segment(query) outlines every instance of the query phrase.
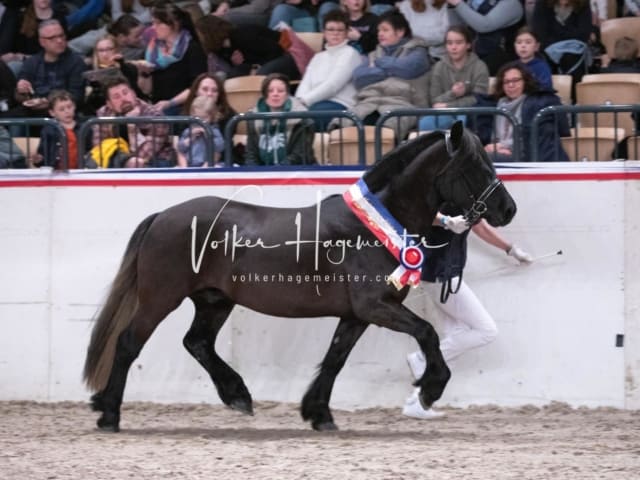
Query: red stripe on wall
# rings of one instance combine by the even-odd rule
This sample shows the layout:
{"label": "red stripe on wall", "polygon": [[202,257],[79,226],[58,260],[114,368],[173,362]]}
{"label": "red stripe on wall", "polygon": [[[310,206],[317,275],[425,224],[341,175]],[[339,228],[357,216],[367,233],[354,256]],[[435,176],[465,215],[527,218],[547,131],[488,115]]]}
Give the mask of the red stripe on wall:
{"label": "red stripe on wall", "polygon": [[[233,178],[99,178],[62,178],[54,176],[50,178],[23,178],[19,179],[9,178],[0,179],[0,188],[66,187],[144,187],[173,186],[178,187],[187,186],[233,186],[256,185],[260,186],[295,185],[349,185],[357,181],[359,175],[351,177],[303,177],[281,178],[241,177]],[[630,171],[628,172],[555,173],[507,173],[498,175],[502,180],[510,182],[527,181],[541,182],[556,181],[603,181],[626,180],[640,180],[640,171]]]}

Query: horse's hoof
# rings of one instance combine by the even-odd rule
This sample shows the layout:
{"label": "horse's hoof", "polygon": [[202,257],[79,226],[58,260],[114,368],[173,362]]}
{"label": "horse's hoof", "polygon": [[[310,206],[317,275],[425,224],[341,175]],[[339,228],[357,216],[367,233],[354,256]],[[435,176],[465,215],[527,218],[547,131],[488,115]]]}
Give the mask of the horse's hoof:
{"label": "horse's hoof", "polygon": [[254,414],[252,405],[251,401],[249,401],[242,399],[235,399],[227,405],[234,410],[236,410],[248,415],[252,415]]}
{"label": "horse's hoof", "polygon": [[333,422],[329,421],[327,422],[314,422],[312,425],[313,429],[317,431],[337,431],[338,427]]}
{"label": "horse's hoof", "polygon": [[108,415],[104,414],[97,420],[97,425],[100,430],[107,432],[112,432],[116,433],[120,431],[119,424],[119,417],[116,415]]}

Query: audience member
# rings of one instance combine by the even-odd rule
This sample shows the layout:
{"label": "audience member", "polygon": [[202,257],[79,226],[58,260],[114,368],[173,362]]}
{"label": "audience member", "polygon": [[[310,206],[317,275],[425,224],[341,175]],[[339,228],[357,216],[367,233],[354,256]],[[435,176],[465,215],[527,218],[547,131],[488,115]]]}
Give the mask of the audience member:
{"label": "audience member", "polygon": [[[228,78],[252,74],[267,75],[271,73],[282,73],[293,79],[300,79],[301,73],[294,58],[280,43],[281,38],[289,33],[276,31],[260,25],[252,25],[244,24],[235,26],[224,19],[211,15],[203,17],[196,22],[196,29],[201,38],[206,53],[216,55],[209,61],[221,69],[227,69],[226,74]],[[214,71],[209,73],[215,73],[219,70]]]}
{"label": "audience member", "polygon": [[[322,24],[322,20],[325,14],[332,10],[339,8],[338,4],[328,0],[284,0],[283,2],[274,6],[269,21],[269,28],[278,29],[278,25],[283,22],[290,26],[295,30],[300,31],[318,31],[318,24]],[[305,20],[302,27],[298,24],[301,20]]]}
{"label": "audience member", "polygon": [[[145,64],[141,67],[141,75],[143,79],[152,80],[143,90],[155,101],[171,99],[184,90],[189,88],[196,77],[207,70],[206,57],[201,47],[190,17],[186,12],[168,1],[160,1],[155,3],[152,9],[153,28],[145,52]],[[170,109],[164,113],[172,114],[177,113],[178,109]]]}
{"label": "audience member", "polygon": [[152,21],[151,10],[154,0],[111,0],[111,18],[115,23],[122,15],[127,14],[131,15],[143,24],[150,25]]}
{"label": "audience member", "polygon": [[[395,10],[381,15],[378,25],[378,38],[379,44],[375,51],[371,52],[365,62],[354,70],[353,78],[354,84],[357,89],[356,104],[351,110],[367,124],[374,125],[382,112],[402,108],[423,107],[428,105],[426,76],[430,67],[427,44],[421,39],[413,37],[411,28],[403,15]],[[391,119],[398,138],[403,139],[415,122],[414,118],[407,116]]]}
{"label": "audience member", "polygon": [[537,0],[533,18],[533,30],[540,42],[556,73],[567,74],[572,74],[577,82],[585,72],[590,63],[588,44],[591,32],[592,19],[589,3],[585,0]]}
{"label": "audience member", "polygon": [[[98,146],[107,139],[121,138],[127,142],[130,157],[121,159],[117,162],[111,162],[110,167],[170,167],[176,164],[176,153],[171,143],[169,134],[170,130],[169,125],[164,123],[150,124],[131,123],[124,125],[102,124],[94,126],[92,145]],[[162,112],[155,107],[139,99],[125,77],[115,77],[106,80],[104,85],[106,104],[97,111],[97,117],[128,117],[151,116],[163,116]]]}
{"label": "audience member", "polygon": [[213,15],[222,17],[234,25],[256,25],[267,26],[273,9],[276,5],[280,4],[282,0],[225,0],[217,5]]}
{"label": "audience member", "polygon": [[32,0],[17,19],[17,29],[14,33],[15,35],[9,51],[3,53],[1,57],[8,65],[17,76],[22,68],[22,64],[27,57],[39,52],[42,48],[39,41],[38,34],[38,26],[43,21],[51,19],[57,19],[66,33],[66,23],[64,10],[59,6],[52,6],[51,0]]}
{"label": "audience member", "polygon": [[371,0],[370,5],[369,11],[374,15],[379,16],[395,8],[397,2],[394,0]]}
{"label": "audience member", "polygon": [[138,85],[138,71],[134,64],[124,61],[123,57],[119,50],[115,38],[111,35],[107,34],[97,41],[93,49],[92,64],[93,69],[84,73],[90,87],[90,91],[86,98],[85,104],[83,110],[84,115],[95,115],[96,111],[106,102],[102,85],[105,79],[111,76],[124,76],[135,91],[137,96],[141,98],[146,98]]}
{"label": "audience member", "polygon": [[[525,66],[516,61],[506,64],[499,70],[496,80],[495,95],[488,101],[482,101],[480,105],[493,105],[506,111],[514,116],[521,128],[522,137],[522,149],[518,160],[544,162],[569,160],[560,143],[559,137],[571,135],[566,116],[560,115],[555,119],[553,115],[546,115],[538,125],[538,158],[530,158],[531,138],[531,124],[534,117],[542,108],[561,104],[559,97],[551,90],[540,90],[533,76]],[[496,115],[494,131],[494,117],[478,117],[478,134],[491,158],[495,162],[514,162],[514,133],[513,126],[509,119],[502,115]],[[488,100],[488,96],[481,100]]]}
{"label": "audience member", "polygon": [[214,155],[211,159],[206,157],[206,140],[203,127],[199,125],[194,126],[190,126],[184,130],[180,136],[177,147],[178,155],[178,166],[185,167],[200,167],[215,166],[219,165],[220,157],[224,149],[224,140],[216,121],[218,115],[215,101],[212,97],[202,96],[198,96],[192,100],[189,114],[194,117],[199,118],[210,125],[210,130],[213,136],[213,143]]}
{"label": "audience member", "polygon": [[17,81],[15,97],[18,102],[23,104],[8,112],[9,116],[46,116],[49,107],[47,97],[51,91],[60,89],[68,91],[71,95],[76,105],[81,105],[85,94],[85,84],[83,74],[87,67],[82,58],[67,48],[66,35],[60,22],[54,18],[40,23],[38,31],[40,44],[44,48],[39,52],[26,59]]}
{"label": "audience member", "polygon": [[66,17],[66,21],[69,31],[69,37],[74,38],[79,36],[86,32],[97,28],[99,19],[105,11],[106,4],[106,0],[64,0],[57,3],[63,3],[69,13]]}
{"label": "audience member", "polygon": [[342,7],[349,16],[349,27],[347,36],[351,46],[357,49],[360,53],[367,54],[375,49],[377,45],[377,30],[378,16],[369,11],[369,0],[341,0]]}
{"label": "audience member", "polygon": [[107,32],[113,36],[116,40],[117,46],[125,60],[138,60],[143,58],[145,49],[142,36],[146,26],[133,16],[128,14],[124,14],[117,20],[107,27]]}
{"label": "audience member", "polygon": [[553,88],[551,68],[543,56],[539,53],[540,43],[535,33],[527,26],[523,26],[518,30],[515,40],[515,50],[520,62],[529,69],[541,89],[552,90]]}
{"label": "audience member", "polygon": [[[431,108],[437,109],[453,107],[468,107],[473,106],[477,103],[476,94],[487,94],[488,90],[489,76],[487,65],[472,51],[473,34],[465,25],[450,26],[445,35],[446,53],[441,60],[434,65],[430,75],[429,90],[429,97],[432,103]],[[464,115],[434,115],[422,117],[419,122],[419,131],[429,131],[437,129],[448,129],[457,119],[466,120]]]}
{"label": "audience member", "polygon": [[640,0],[624,0],[624,5],[626,12],[626,16],[640,16]]}
{"label": "audience member", "polygon": [[[316,163],[313,153],[314,127],[312,120],[290,119],[270,119],[250,121],[248,127],[248,136],[246,152],[246,165],[304,165]],[[306,111],[305,107],[294,97],[290,97],[290,86],[289,79],[284,74],[274,73],[269,75],[264,79],[261,90],[262,96],[258,101],[254,112],[262,113],[271,112],[285,112]]]}
{"label": "audience member", "polygon": [[[461,21],[472,29],[477,34],[474,46],[474,51],[488,66],[490,75],[494,75],[501,65],[516,58],[513,49],[513,44],[515,32],[524,22],[524,13],[523,6],[520,0],[466,0],[447,0],[448,4],[454,8],[453,12]],[[453,18],[451,24],[457,23]]]}
{"label": "audience member", "polygon": [[613,57],[610,62],[603,66],[602,73],[640,73],[640,65],[638,61],[638,45],[635,39],[625,36],[617,39],[614,45]]}
{"label": "audience member", "polygon": [[445,34],[449,25],[449,17],[446,0],[403,0],[399,5],[399,10],[405,17],[411,27],[414,36],[423,39],[429,47],[429,54],[434,59],[441,59],[445,54],[445,47],[444,42]]}
{"label": "audience member", "polygon": [[[324,18],[323,34],[325,41],[325,49],[313,57],[296,91],[296,96],[310,111],[347,110],[355,104],[355,97],[356,91],[351,80],[354,69],[361,63],[361,56],[355,49],[349,46],[347,37],[348,19],[345,13],[337,9],[326,14]],[[328,118],[317,118],[316,123],[317,130],[325,130]]]}
{"label": "audience member", "polygon": [[13,73],[6,63],[0,60],[0,116],[6,111],[15,107],[16,106],[15,91],[17,81]]}
{"label": "audience member", "polygon": [[[68,159],[67,169],[78,169],[78,146],[80,125],[76,118],[76,107],[73,98],[69,92],[62,90],[54,90],[48,95],[49,113],[64,129],[66,134]],[[51,125],[47,125],[42,129],[40,142],[37,151],[31,158],[32,165],[39,167],[46,166],[59,170],[64,168],[63,152],[59,130]]]}

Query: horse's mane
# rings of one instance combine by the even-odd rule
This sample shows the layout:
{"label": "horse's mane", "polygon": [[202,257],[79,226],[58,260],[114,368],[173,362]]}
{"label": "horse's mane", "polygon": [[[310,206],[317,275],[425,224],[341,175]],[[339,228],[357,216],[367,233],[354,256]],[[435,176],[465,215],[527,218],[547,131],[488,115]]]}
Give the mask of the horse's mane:
{"label": "horse's mane", "polygon": [[382,159],[367,170],[363,176],[365,182],[372,193],[378,192],[391,181],[394,177],[403,172],[410,163],[429,147],[434,144],[439,140],[444,138],[444,133],[441,131],[435,131],[406,142],[400,145],[390,152],[384,155]]}

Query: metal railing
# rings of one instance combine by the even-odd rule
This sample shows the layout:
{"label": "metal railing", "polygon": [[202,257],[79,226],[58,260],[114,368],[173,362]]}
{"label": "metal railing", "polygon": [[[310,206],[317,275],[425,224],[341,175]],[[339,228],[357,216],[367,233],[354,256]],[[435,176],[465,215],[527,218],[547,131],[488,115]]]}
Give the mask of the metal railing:
{"label": "metal railing", "polygon": [[[613,128],[613,140],[616,145],[614,155],[620,142],[626,137],[635,136],[637,131],[636,125],[631,126],[631,132],[627,126],[622,139],[617,135],[623,124],[636,124],[640,116],[640,105],[560,105],[547,107],[541,110],[534,116],[531,126],[531,141],[530,150],[532,159],[538,159],[540,123],[550,115],[554,115],[556,123],[560,115],[569,115],[569,123],[574,127],[573,146],[573,152],[566,153],[573,154],[574,158],[579,158],[579,141],[582,137],[580,128],[587,122],[589,128],[593,128],[594,132],[593,138],[595,152],[600,152],[599,143],[604,144],[604,138],[598,135],[598,130]],[[634,142],[635,150],[633,158],[638,159],[638,142]],[[600,119],[602,114],[612,114],[612,118]],[[621,115],[629,116],[632,120],[618,117]],[[631,157],[628,152],[625,158]],[[594,160],[603,158],[594,158]]]}
{"label": "metal railing", "polygon": [[[32,127],[36,127],[40,130],[46,126],[50,126],[56,130],[60,140],[60,162],[59,169],[66,171],[68,168],[68,143],[65,129],[54,119],[48,118],[4,118],[0,119],[0,127],[4,128],[7,135],[0,135],[0,148],[4,143],[8,143],[9,158],[13,158],[15,153],[14,149],[18,146],[14,142],[19,138],[23,138],[27,139],[41,137],[40,131],[36,136],[31,135],[32,131]],[[30,152],[30,144],[27,140],[26,145],[26,151],[22,152],[18,147],[18,151],[24,155],[25,159],[24,167],[29,166],[29,159],[34,152]],[[11,135],[11,130],[21,129],[20,135]],[[7,167],[10,167],[9,162]]]}
{"label": "metal railing", "polygon": [[[166,124],[169,129],[167,133],[150,134],[152,141],[152,151],[154,155],[163,148],[168,147],[168,144],[155,144],[156,136],[161,136],[167,135],[169,142],[172,137],[180,134],[184,128],[179,128],[187,124],[189,129],[191,124],[196,124],[204,129],[205,149],[205,155],[207,159],[214,159],[213,135],[210,125],[197,117],[185,116],[141,116],[139,117],[97,117],[86,120],[83,124],[80,130],[79,137],[83,139],[89,137],[89,133],[93,131],[94,125],[99,129],[101,125],[115,126],[122,125],[150,125]],[[78,164],[79,168],[84,168],[87,150],[86,146],[83,142],[79,142],[78,149]],[[104,138],[100,137],[100,141],[109,138],[115,138],[105,136]],[[173,142],[171,142],[171,147],[174,147]],[[153,131],[156,127],[151,127]],[[191,148],[188,153],[191,154]]]}
{"label": "metal railing", "polygon": [[513,161],[516,162],[520,160],[523,146],[521,140],[520,125],[516,118],[509,111],[494,107],[454,107],[437,109],[427,108],[400,109],[384,112],[377,121],[375,127],[374,140],[375,144],[374,148],[376,161],[382,158],[382,127],[393,128],[393,123],[392,118],[407,117],[416,117],[416,123],[418,123],[420,118],[426,116],[459,116],[464,115],[467,119],[466,123],[468,126],[470,118],[472,123],[477,121],[479,116],[492,116],[492,124],[491,143],[496,143],[495,128],[495,119],[497,115],[504,116],[512,125],[514,134],[513,153]]}
{"label": "metal railing", "polygon": [[[239,125],[244,122],[248,127],[250,122],[296,119],[324,119],[328,120],[337,119],[337,127],[343,126],[343,119],[346,119],[350,126],[355,126],[358,134],[358,164],[365,165],[365,140],[364,125],[361,119],[353,113],[349,111],[328,110],[326,111],[300,111],[259,113],[255,112],[241,113],[231,118],[228,122],[223,133],[225,141],[225,166],[230,167],[233,165],[232,156],[233,138]],[[324,141],[321,145],[322,151],[321,156],[324,156]],[[249,128],[246,128],[247,136],[249,135]],[[321,130],[316,133],[324,133]],[[342,137],[340,137],[340,143],[342,143]],[[342,133],[338,131],[339,137]]]}

